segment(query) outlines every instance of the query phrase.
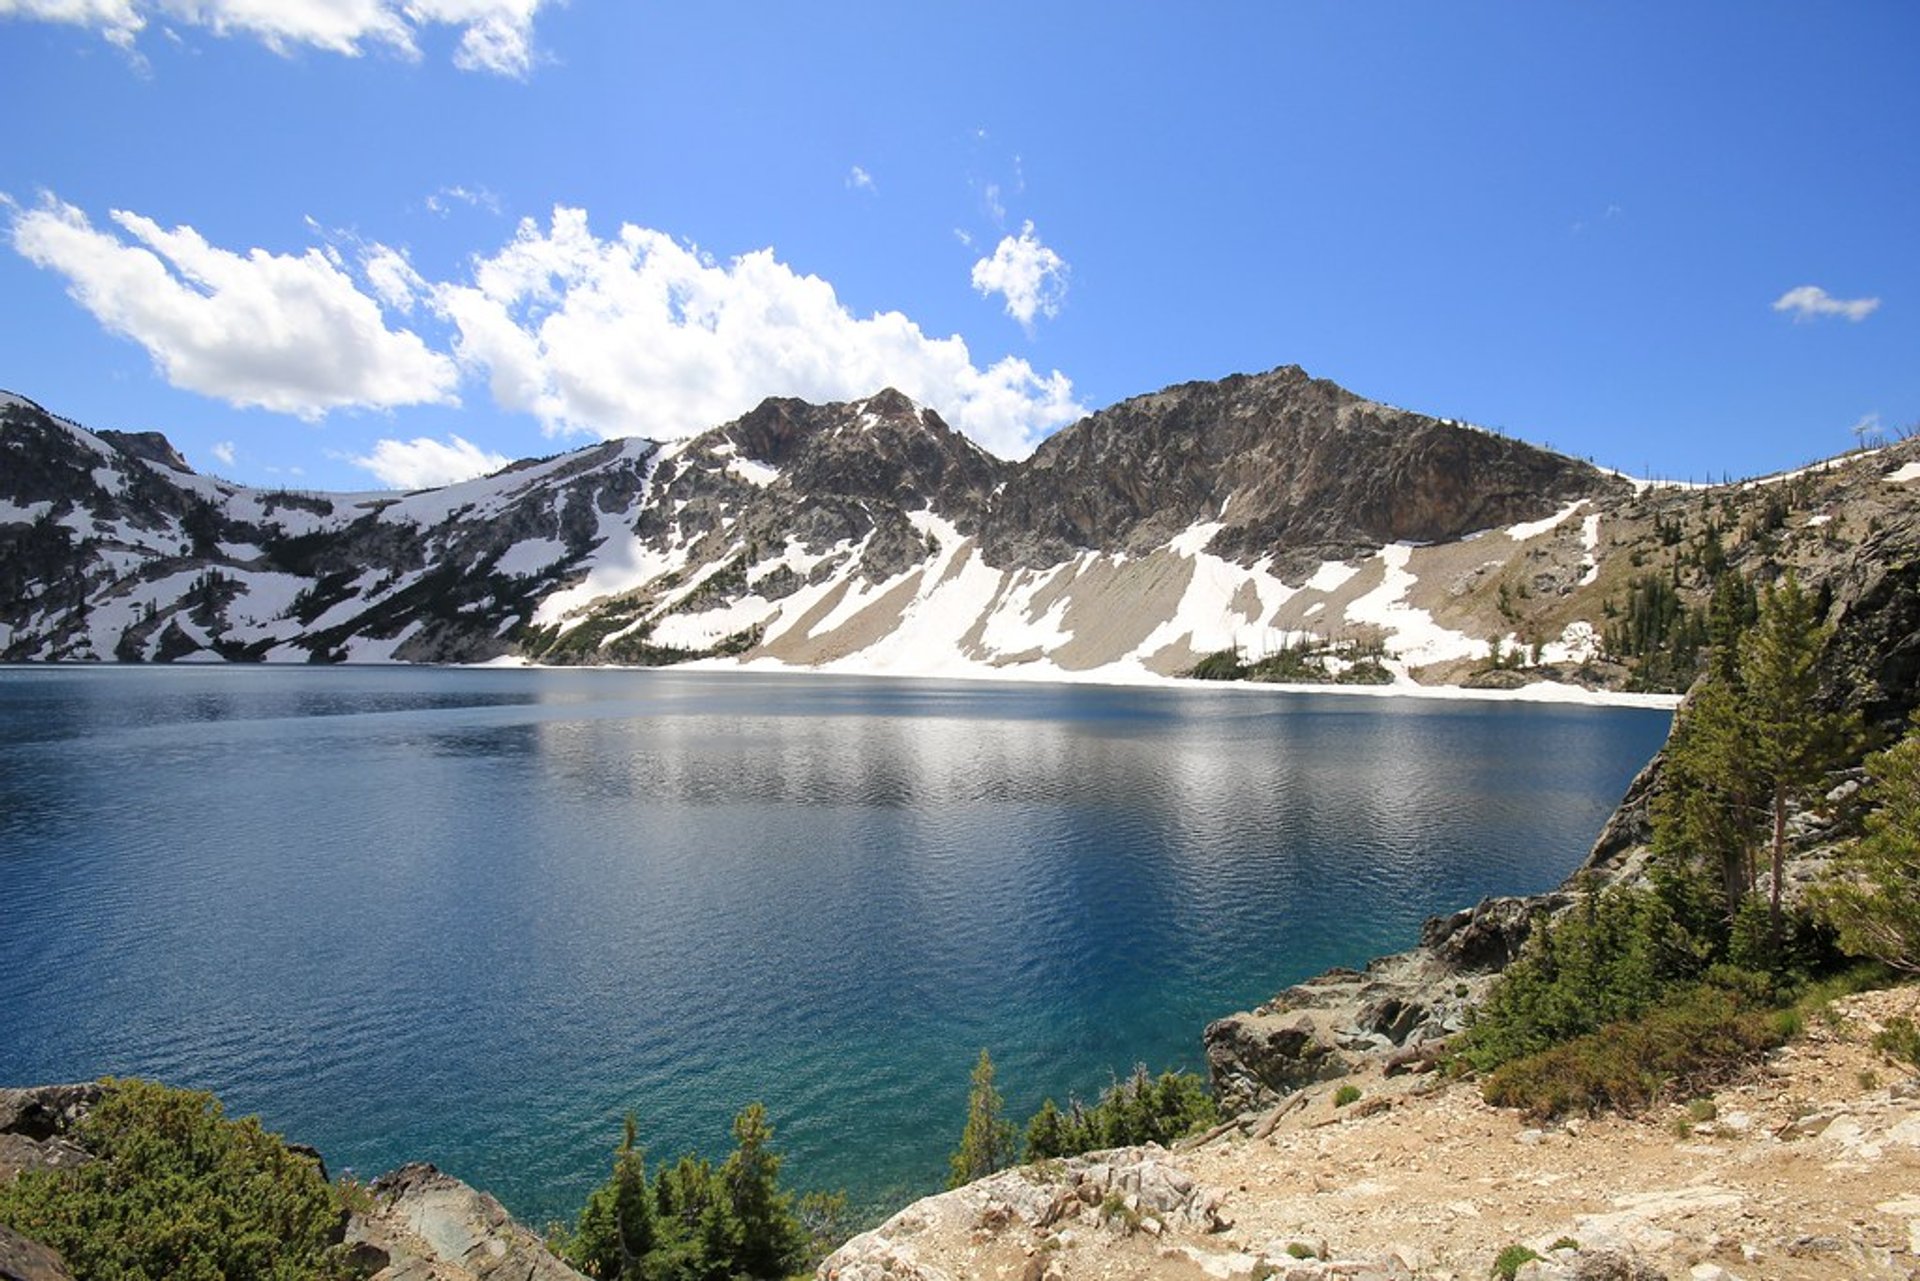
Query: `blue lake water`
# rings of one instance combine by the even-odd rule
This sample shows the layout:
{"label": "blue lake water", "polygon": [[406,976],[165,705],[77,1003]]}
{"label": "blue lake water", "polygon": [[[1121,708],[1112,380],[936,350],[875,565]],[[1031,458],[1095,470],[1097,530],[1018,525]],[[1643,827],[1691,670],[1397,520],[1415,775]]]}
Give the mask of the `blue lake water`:
{"label": "blue lake water", "polygon": [[0,1085],[137,1073],[204,1089],[364,1175],[422,1158],[491,1190],[530,1222],[570,1215],[603,1174],[629,1108],[653,1157],[727,1151],[729,1118],[747,1100],[767,1103],[791,1186],[844,1187],[869,1211],[937,1189],[963,1121],[967,1074],[982,1045],[992,1049],[1012,1117],[1023,1121],[1045,1095],[1089,1097],[1136,1062],[1201,1069],[1201,1027],[1314,972],[1410,945],[1424,917],[1496,894],[1544,890],[1568,874],[1669,727],[1667,712],[1220,690],[1152,690],[659,671],[182,668],[0,669]]}

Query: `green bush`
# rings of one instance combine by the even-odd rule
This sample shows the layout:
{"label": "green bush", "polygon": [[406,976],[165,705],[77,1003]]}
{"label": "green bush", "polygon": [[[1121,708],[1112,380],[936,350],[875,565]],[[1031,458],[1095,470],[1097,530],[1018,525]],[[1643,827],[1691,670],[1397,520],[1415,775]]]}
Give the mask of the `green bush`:
{"label": "green bush", "polygon": [[1487,1071],[1592,1032],[1610,1022],[1632,1018],[1653,1006],[1677,983],[1696,974],[1703,963],[1663,901],[1651,891],[1612,890],[1594,896],[1549,926],[1536,929],[1521,957],[1500,978],[1459,1044],[1458,1056],[1476,1071]]}
{"label": "green bush", "polygon": [[1217,1107],[1199,1077],[1189,1073],[1169,1071],[1154,1079],[1144,1065],[1137,1065],[1130,1076],[1109,1086],[1091,1109],[1072,1099],[1064,1112],[1049,1098],[1029,1122],[1026,1131],[1026,1160],[1033,1161],[1109,1148],[1156,1143],[1167,1146],[1218,1121]]}
{"label": "green bush", "polygon": [[1523,1109],[1532,1118],[1542,1120],[1573,1112],[1592,1113],[1607,1109],[1636,1113],[1668,1091],[1686,1095],[1700,1094],[1786,1039],[1791,1029],[1782,1025],[1781,1012],[1757,1009],[1728,989],[1702,984],[1635,1018],[1619,1021],[1560,1045],[1503,1064],[1486,1079],[1482,1094],[1490,1104]]}
{"label": "green bush", "polygon": [[1875,1035],[1872,1042],[1873,1048],[1916,1069],[1920,1069],[1920,1031],[1910,1019],[1903,1017],[1890,1018],[1884,1029]]}
{"label": "green bush", "polygon": [[1358,1100],[1362,1094],[1361,1088],[1353,1084],[1347,1083],[1339,1086],[1333,1097],[1333,1107],[1338,1108],[1344,1107]]}
{"label": "green bush", "polygon": [[219,1281],[224,1278],[299,1281],[340,1276],[342,1208],[313,1158],[291,1152],[279,1137],[264,1130],[256,1117],[228,1121],[214,1096],[134,1079],[104,1082],[105,1094],[76,1128],[75,1139],[97,1159],[76,1169],[27,1171],[0,1189],[0,1221],[60,1252],[76,1276],[121,1281]]}
{"label": "green bush", "polygon": [[1892,967],[1920,974],[1920,731],[1915,731],[1893,748],[1867,758],[1869,782],[1864,799],[1878,807],[1866,819],[1866,834],[1836,860],[1837,880],[1815,891],[1818,910],[1838,931],[1840,945],[1851,954],[1873,957]]}
{"label": "green bush", "polygon": [[1240,680],[1246,675],[1247,669],[1241,660],[1237,650],[1229,649],[1210,654],[1201,659],[1187,674],[1188,678],[1200,680]]}
{"label": "green bush", "polygon": [[1499,1253],[1490,1271],[1490,1276],[1500,1278],[1504,1281],[1515,1281],[1519,1268],[1527,1262],[1539,1260],[1542,1256],[1527,1246],[1514,1244],[1506,1247]]}
{"label": "green bush", "polygon": [[768,1278],[788,1276],[816,1261],[832,1245],[823,1236],[836,1229],[846,1204],[843,1195],[805,1198],[799,1214],[778,1181],[782,1158],[770,1148],[773,1130],[760,1103],[744,1108],[732,1123],[737,1148],[720,1167],[688,1154],[649,1181],[632,1117],[628,1117],[609,1180],[591,1193],[572,1233],[554,1233],[550,1242],[570,1264],[599,1281],[705,1281],[737,1277]]}

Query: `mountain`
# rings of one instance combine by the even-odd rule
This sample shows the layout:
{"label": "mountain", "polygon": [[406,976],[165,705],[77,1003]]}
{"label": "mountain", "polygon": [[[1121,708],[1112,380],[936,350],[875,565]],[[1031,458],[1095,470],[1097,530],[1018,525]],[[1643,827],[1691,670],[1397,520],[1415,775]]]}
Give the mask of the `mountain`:
{"label": "mountain", "polygon": [[1133,679],[1219,669],[1288,678],[1518,684],[1544,677],[1619,687],[1647,668],[1645,627],[1608,645],[1650,575],[1666,575],[1681,614],[1711,587],[1708,561],[1836,576],[1882,526],[1912,524],[1920,448],[1909,443],[1789,478],[1704,491],[1649,486],[1488,431],[1382,406],[1291,367],[1138,396],[1067,427],[1021,464],[996,459],[894,390],[842,405],[778,399],[683,442],[616,441],[511,466],[486,478],[417,493],[332,494],[248,488],[195,473],[161,435],[87,430],[18,397],[0,397],[0,657],[8,660],[549,662],[658,664],[699,659],[863,671]]}

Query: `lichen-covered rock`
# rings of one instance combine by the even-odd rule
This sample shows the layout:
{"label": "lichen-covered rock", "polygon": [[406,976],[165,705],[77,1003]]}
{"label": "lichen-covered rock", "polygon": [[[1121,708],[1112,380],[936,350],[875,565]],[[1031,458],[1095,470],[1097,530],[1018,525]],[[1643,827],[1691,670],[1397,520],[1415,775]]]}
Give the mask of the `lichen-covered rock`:
{"label": "lichen-covered rock", "polygon": [[371,1281],[580,1281],[581,1275],[553,1255],[538,1236],[514,1220],[496,1199],[427,1164],[415,1163],[381,1176],[370,1185],[373,1207],[351,1215],[345,1237],[364,1263],[377,1266]]}
{"label": "lichen-covered rock", "polygon": [[[1154,1144],[1017,1167],[916,1202],[872,1230],[851,1239],[818,1267],[821,1281],[942,1281],[955,1274],[939,1262],[955,1240],[1015,1235],[1071,1241],[1079,1234],[1145,1235],[1149,1239],[1172,1229],[1207,1234],[1231,1228],[1223,1190],[1198,1184]],[[1036,1253],[1035,1281],[1045,1276],[1046,1260]]]}

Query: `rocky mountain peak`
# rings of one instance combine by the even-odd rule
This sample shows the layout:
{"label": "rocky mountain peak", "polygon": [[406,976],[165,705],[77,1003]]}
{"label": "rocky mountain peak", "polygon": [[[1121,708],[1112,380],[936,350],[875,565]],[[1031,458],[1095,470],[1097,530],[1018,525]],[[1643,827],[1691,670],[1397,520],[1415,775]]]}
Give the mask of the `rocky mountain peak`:
{"label": "rocky mountain peak", "polygon": [[1037,566],[1092,547],[1144,551],[1199,523],[1221,524],[1208,550],[1246,564],[1268,555],[1306,565],[1395,541],[1434,542],[1545,515],[1572,500],[1624,489],[1623,483],[1584,463],[1484,431],[1376,404],[1292,365],[1264,373],[1182,384],[1122,402],[1069,426],[1044,443],[998,501],[988,533],[988,554],[998,562]]}
{"label": "rocky mountain peak", "polygon": [[190,475],[196,474],[185,458],[164,434],[156,431],[128,432],[107,430],[97,433],[98,437],[129,457],[157,464],[179,473]]}

